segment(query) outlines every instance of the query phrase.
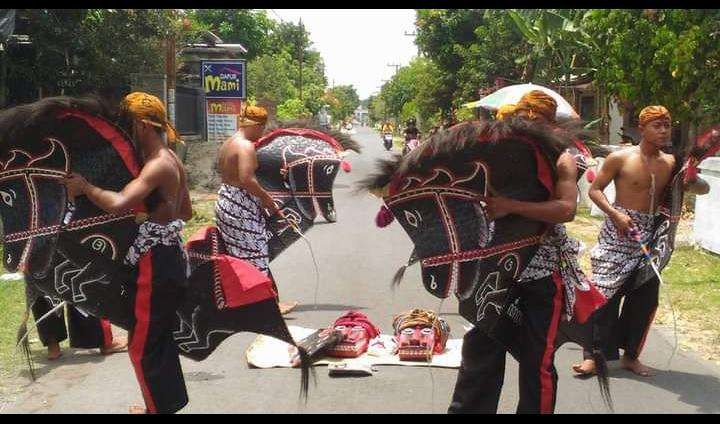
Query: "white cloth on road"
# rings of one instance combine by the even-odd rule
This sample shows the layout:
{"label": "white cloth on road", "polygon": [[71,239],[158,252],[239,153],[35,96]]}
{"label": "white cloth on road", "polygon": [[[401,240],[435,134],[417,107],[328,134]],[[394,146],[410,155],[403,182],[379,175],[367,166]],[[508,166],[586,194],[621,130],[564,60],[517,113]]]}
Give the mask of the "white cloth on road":
{"label": "white cloth on road", "polygon": [[[395,349],[395,343],[393,335],[382,334],[371,341],[369,351],[356,358],[339,358],[323,357],[312,364],[315,366],[344,363],[358,366],[393,365],[423,367],[459,368],[461,361],[462,339],[451,339],[447,341],[445,352],[433,355],[431,363],[416,361],[401,361],[397,355],[392,353]],[[291,358],[294,352],[291,345],[277,339],[263,335],[258,335],[246,352],[246,358],[249,365],[257,368],[292,367]],[[315,329],[293,326],[288,326],[289,330],[295,341],[299,341],[316,331]]]}

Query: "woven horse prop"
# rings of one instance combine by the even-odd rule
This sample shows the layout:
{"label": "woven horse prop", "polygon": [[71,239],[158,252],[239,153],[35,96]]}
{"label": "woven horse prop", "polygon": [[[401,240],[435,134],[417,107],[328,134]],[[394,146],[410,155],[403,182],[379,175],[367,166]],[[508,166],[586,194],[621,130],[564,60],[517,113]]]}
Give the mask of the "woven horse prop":
{"label": "woven horse prop", "polygon": [[364,182],[369,190],[381,190],[384,202],[412,240],[415,248],[412,259],[421,263],[423,285],[433,295],[442,299],[454,293],[459,301],[459,312],[467,320],[493,334],[501,316],[513,312],[513,306],[508,303],[512,283],[521,273],[535,252],[548,225],[513,214],[491,222],[484,206],[476,201],[477,197],[498,194],[526,201],[542,201],[548,199],[554,188],[552,167],[539,139],[553,136],[519,124],[474,122],[457,125],[448,131],[437,134],[406,156],[382,163],[380,174]]}
{"label": "woven horse prop", "polygon": [[653,236],[650,242],[642,249],[647,249],[645,258],[638,271],[636,286],[642,285],[660,273],[669,262],[674,250],[676,233],[681,216],[685,192],[684,185],[697,179],[699,171],[698,166],[702,161],[720,151],[720,125],[705,132],[697,138],[694,144],[685,155],[676,153],[676,164],[670,184],[665,189],[654,224]]}
{"label": "woven horse prop", "polygon": [[[69,203],[61,179],[71,172],[82,174],[93,184],[107,189],[119,191],[139,173],[140,167],[133,144],[126,134],[107,119],[109,115],[96,99],[50,98],[4,111],[0,116],[0,203],[4,232],[4,266],[11,271],[22,270],[27,284],[33,289],[51,297],[69,302],[82,311],[97,317],[102,317],[125,329],[133,328],[136,269],[123,265],[123,260],[138,231],[136,215],[144,210],[144,205],[123,215],[107,214],[83,197],[75,199],[74,206]],[[279,311],[269,279],[244,261],[227,256],[216,232],[205,228],[188,242],[191,272],[185,296],[177,310],[173,336],[181,354],[195,360],[204,360],[226,338],[235,333],[247,331],[268,335],[295,344]],[[302,374],[301,394],[307,394],[309,362],[301,350]]]}
{"label": "woven horse prop", "polygon": [[258,161],[257,177],[260,183],[270,194],[283,212],[287,220],[274,216],[269,219],[269,226],[273,235],[269,241],[270,261],[274,258],[312,226],[317,215],[317,209],[330,222],[336,222],[336,212],[332,193],[333,185],[339,169],[350,172],[350,165],[342,158],[351,151],[360,152],[359,144],[346,135],[335,131],[328,131],[317,128],[302,127],[300,122],[285,123],[289,127],[272,130],[255,143]]}

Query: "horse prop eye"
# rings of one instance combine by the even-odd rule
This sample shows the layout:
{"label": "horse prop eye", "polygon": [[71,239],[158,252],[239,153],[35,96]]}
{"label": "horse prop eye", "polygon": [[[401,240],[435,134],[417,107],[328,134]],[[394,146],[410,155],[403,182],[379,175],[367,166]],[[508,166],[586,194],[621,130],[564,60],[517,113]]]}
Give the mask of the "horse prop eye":
{"label": "horse prop eye", "polygon": [[325,167],[325,171],[327,175],[329,175],[335,170],[334,165],[329,165]]}
{"label": "horse prop eye", "polygon": [[14,192],[12,191],[10,192],[0,191],[0,196],[2,197],[2,201],[7,205],[10,207],[13,207],[13,202],[15,197],[16,197]]}
{"label": "horse prop eye", "polygon": [[413,212],[415,213],[405,210],[404,213],[407,223],[412,226],[416,228],[418,228],[419,223],[422,222],[422,217],[419,212],[416,210]]}

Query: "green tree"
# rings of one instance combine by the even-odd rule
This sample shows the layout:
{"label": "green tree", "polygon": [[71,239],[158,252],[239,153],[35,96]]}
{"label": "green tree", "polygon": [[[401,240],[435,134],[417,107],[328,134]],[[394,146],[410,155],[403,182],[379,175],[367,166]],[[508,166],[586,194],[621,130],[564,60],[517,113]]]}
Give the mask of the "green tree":
{"label": "green tree", "polygon": [[503,77],[509,80],[518,80],[522,72],[522,65],[515,60],[527,52],[527,43],[511,18],[504,10],[484,9],[441,10],[435,9],[417,10],[416,26],[417,34],[416,43],[422,53],[436,65],[438,71],[436,77],[437,83],[433,90],[433,106],[427,105],[425,109],[439,110],[447,117],[453,109],[466,102],[477,99],[479,91],[492,86],[497,77]]}
{"label": "green tree", "polygon": [[717,70],[720,63],[720,10],[680,9],[610,10],[590,10],[584,17],[583,26],[594,41],[590,54],[593,65],[597,70],[596,79],[608,93],[619,100],[621,107],[630,110],[652,104],[663,104],[669,108],[675,120],[684,121],[683,138],[687,141],[688,127],[715,121],[720,117],[720,102],[717,98],[717,88],[720,81]]}
{"label": "green tree", "polygon": [[416,58],[407,66],[401,67],[391,80],[383,85],[378,100],[371,104],[371,113],[374,117],[379,115],[393,117],[396,121],[403,122],[412,117],[416,118],[421,129],[425,130],[439,121],[442,109],[436,99],[441,96],[445,88],[442,83],[441,73],[433,61],[425,58]]}
{"label": "green tree", "polygon": [[525,82],[534,82],[550,85],[558,85],[562,82],[569,82],[572,75],[579,75],[595,70],[588,66],[588,56],[592,41],[582,26],[582,20],[586,11],[581,9],[567,10],[541,9],[531,10],[510,10],[506,12],[513,21],[527,43],[527,52],[515,61],[524,66],[521,80]]}
{"label": "green tree", "polygon": [[27,25],[26,31],[32,42],[29,57],[19,57],[17,61],[10,54],[8,64],[8,83],[21,85],[27,82],[39,88],[44,96],[62,94],[77,94],[128,85],[130,72],[163,72],[165,59],[163,43],[168,34],[177,33],[180,28],[180,20],[172,11],[153,9],[23,9],[18,12],[26,19]]}
{"label": "green tree", "polygon": [[339,86],[336,86],[328,90],[328,94],[326,98],[332,98],[337,101],[329,103],[331,115],[338,120],[341,120],[346,118],[352,116],[355,110],[360,103],[358,95],[355,89],[352,85],[343,85]]}
{"label": "green tree", "polygon": [[[320,100],[324,93],[327,85],[327,79],[325,75],[325,67],[320,53],[312,49],[312,43],[310,39],[310,35],[306,30],[303,25],[290,22],[280,22],[273,30],[268,39],[267,48],[268,54],[280,54],[290,59],[286,64],[290,78],[299,93],[294,97],[302,98],[306,108],[314,114],[318,112],[322,104]],[[300,97],[301,86],[302,92]]]}
{"label": "green tree", "polygon": [[291,120],[304,118],[308,116],[309,112],[300,99],[294,98],[287,100],[278,106],[277,111],[277,115],[278,119],[283,120]]}
{"label": "green tree", "polygon": [[263,101],[275,104],[279,104],[289,99],[298,97],[298,91],[292,73],[292,60],[290,56],[287,52],[280,52],[273,54],[267,54],[259,56],[248,62],[248,74],[247,78],[248,88],[248,95]]}
{"label": "green tree", "polygon": [[204,25],[216,33],[226,43],[238,43],[249,49],[246,58],[250,60],[264,53],[268,46],[270,34],[276,26],[276,22],[269,18],[264,10],[260,9],[196,9],[189,12],[190,18]]}

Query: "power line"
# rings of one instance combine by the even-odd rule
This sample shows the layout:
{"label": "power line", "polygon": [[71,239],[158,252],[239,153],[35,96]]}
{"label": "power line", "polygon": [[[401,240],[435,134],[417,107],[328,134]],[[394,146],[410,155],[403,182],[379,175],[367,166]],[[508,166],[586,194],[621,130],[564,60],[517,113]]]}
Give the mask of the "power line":
{"label": "power line", "polygon": [[394,67],[395,69],[395,73],[397,73],[399,69],[402,65],[398,64],[387,64],[388,67]]}
{"label": "power line", "polygon": [[282,23],[283,21],[282,17],[276,13],[274,9],[267,9],[269,10],[279,19]]}

